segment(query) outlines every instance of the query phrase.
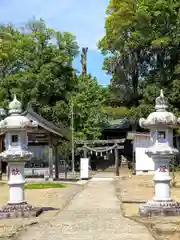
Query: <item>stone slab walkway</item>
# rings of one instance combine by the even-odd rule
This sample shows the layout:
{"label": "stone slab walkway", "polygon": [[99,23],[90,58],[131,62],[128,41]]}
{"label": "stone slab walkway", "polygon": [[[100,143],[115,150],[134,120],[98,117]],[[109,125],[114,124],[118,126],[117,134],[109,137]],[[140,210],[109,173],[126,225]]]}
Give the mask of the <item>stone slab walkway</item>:
{"label": "stone slab walkway", "polygon": [[21,240],[65,240],[63,239],[70,240],[137,240],[142,239],[151,240],[155,239],[150,234],[146,227],[126,218],[123,217],[120,211],[120,204],[115,194],[115,191],[113,183],[113,173],[97,173],[92,180],[90,180],[83,190],[71,201],[71,203],[55,216],[51,221],[30,227],[29,229],[16,239]]}

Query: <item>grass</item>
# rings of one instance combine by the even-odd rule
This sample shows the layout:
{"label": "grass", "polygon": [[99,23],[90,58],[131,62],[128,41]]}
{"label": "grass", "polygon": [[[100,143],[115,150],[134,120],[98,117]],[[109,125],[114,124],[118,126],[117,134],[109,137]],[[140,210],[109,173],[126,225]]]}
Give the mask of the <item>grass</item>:
{"label": "grass", "polygon": [[25,184],[25,189],[40,189],[55,188],[62,188],[66,187],[66,184],[62,183],[45,182],[40,182],[42,183],[29,183]]}

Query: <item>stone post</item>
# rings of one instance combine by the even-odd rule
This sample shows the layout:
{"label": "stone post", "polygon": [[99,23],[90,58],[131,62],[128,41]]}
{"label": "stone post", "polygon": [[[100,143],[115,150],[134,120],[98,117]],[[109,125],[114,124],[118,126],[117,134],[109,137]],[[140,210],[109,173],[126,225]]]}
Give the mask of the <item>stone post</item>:
{"label": "stone post", "polygon": [[161,158],[155,159],[156,158],[152,159],[155,161],[155,172],[154,177],[155,191],[155,195],[154,200],[157,201],[168,201],[172,200],[171,197],[171,191],[170,186],[171,178],[169,174],[169,161],[172,159],[167,157],[168,158],[163,157],[161,160]]}
{"label": "stone post", "polygon": [[24,173],[24,168],[25,162],[10,162],[8,163],[9,169],[9,179],[8,183],[10,188],[10,199],[8,203],[11,204],[20,204],[25,203],[24,194],[24,186],[25,182]]}

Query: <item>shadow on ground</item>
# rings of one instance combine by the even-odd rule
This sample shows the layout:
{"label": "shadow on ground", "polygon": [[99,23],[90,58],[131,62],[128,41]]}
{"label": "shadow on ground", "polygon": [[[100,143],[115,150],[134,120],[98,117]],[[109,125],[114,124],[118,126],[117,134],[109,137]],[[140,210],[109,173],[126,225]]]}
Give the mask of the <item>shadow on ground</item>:
{"label": "shadow on ground", "polygon": [[49,207],[42,207],[42,212],[53,211],[59,210],[59,208]]}

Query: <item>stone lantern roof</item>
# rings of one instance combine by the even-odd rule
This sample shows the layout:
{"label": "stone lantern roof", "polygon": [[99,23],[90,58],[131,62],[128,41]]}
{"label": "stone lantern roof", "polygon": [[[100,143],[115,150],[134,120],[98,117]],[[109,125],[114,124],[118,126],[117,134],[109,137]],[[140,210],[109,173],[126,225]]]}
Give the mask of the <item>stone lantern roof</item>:
{"label": "stone lantern roof", "polygon": [[14,95],[14,97],[13,101],[9,103],[9,113],[10,115],[4,119],[5,120],[0,121],[0,126],[1,130],[6,131],[9,129],[13,129],[16,130],[20,129],[29,128],[37,127],[38,125],[36,121],[31,121],[26,117],[21,115],[22,111],[22,106],[21,102],[17,100],[16,95]]}
{"label": "stone lantern roof", "polygon": [[175,116],[174,115],[173,113],[169,112],[166,110],[168,107],[168,101],[166,97],[164,95],[163,90],[160,91],[160,96],[156,98],[155,102],[155,106],[156,112],[151,113],[147,118],[148,119],[141,118],[139,121],[139,123],[140,127],[144,128],[149,129],[157,128],[160,124],[161,127],[165,127],[176,128],[180,125],[180,119]]}

